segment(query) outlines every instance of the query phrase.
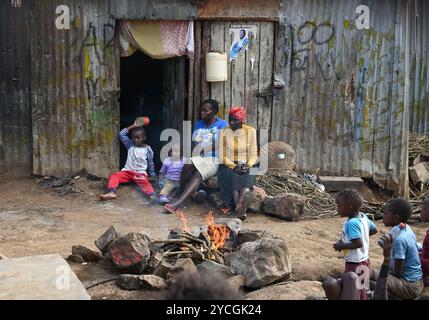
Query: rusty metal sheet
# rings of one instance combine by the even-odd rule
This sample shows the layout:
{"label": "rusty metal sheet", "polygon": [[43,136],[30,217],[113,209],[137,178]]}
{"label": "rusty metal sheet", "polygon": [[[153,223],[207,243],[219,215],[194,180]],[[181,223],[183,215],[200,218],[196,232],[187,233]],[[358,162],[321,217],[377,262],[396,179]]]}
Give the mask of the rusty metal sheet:
{"label": "rusty metal sheet", "polygon": [[28,18],[33,1],[23,1],[21,8],[13,8],[10,1],[0,1],[0,8],[0,173],[17,174],[27,175],[31,173],[32,157],[31,128],[30,89],[30,23]]}
{"label": "rusty metal sheet", "polygon": [[34,7],[31,24],[32,28],[31,83],[33,139],[33,172],[40,175],[51,174],[59,176],[72,174],[84,169],[93,174],[103,177],[118,169],[119,161],[119,148],[117,136],[119,127],[119,111],[116,63],[120,61],[115,52],[114,42],[115,20],[109,13],[106,2],[101,0],[83,1],[66,0],[61,3],[70,7],[71,21],[71,30],[57,30],[54,22],[57,16],[55,12],[57,4],[51,1],[44,1]]}
{"label": "rusty metal sheet", "polygon": [[411,42],[410,49],[412,53],[410,64],[410,114],[410,131],[429,134],[429,46],[429,23],[426,17],[429,17],[429,5],[428,1],[420,0],[412,1],[410,38]]}
{"label": "rusty metal sheet", "polygon": [[262,1],[246,0],[208,0],[204,1],[200,1],[201,3],[198,8],[198,19],[254,19],[261,20],[265,19],[274,20],[278,20],[280,11],[280,0],[266,0]]}
{"label": "rusty metal sheet", "polygon": [[408,129],[408,105],[405,79],[409,74],[409,51],[407,45],[407,28],[409,9],[405,0],[391,1],[387,0],[367,2],[370,9],[370,30],[358,30],[354,21],[359,0],[304,1],[284,1],[284,20],[279,29],[277,44],[275,79],[285,82],[285,87],[275,96],[272,129],[272,137],[289,143],[296,148],[299,167],[305,171],[316,171],[320,174],[357,176],[372,178],[381,185],[401,193],[406,190],[408,181],[406,156],[408,147],[406,136]]}

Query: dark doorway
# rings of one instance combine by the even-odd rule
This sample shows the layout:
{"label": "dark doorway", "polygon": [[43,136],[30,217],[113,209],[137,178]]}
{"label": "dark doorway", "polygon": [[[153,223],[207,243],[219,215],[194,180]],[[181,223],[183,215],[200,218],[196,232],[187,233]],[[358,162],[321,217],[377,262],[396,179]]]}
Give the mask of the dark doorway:
{"label": "dark doorway", "polygon": [[[120,123],[121,129],[130,126],[138,116],[146,116],[150,118],[150,125],[145,127],[147,135],[147,144],[151,146],[155,154],[155,164],[157,172],[160,168],[160,161],[159,156],[161,148],[159,139],[163,126],[163,109],[162,96],[163,86],[164,60],[156,60],[138,51],[131,56],[126,58],[121,58],[121,72]],[[127,154],[125,147],[121,144],[120,157],[120,164],[121,168],[125,165]]]}
{"label": "dark doorway", "polygon": [[[186,64],[186,58],[184,57],[161,60],[153,59],[141,52],[138,51],[129,57],[121,58],[120,75],[121,88],[120,105],[120,129],[130,126],[137,117],[146,116],[150,118],[150,124],[146,127],[147,139],[146,143],[151,146],[155,154],[154,159],[156,172],[161,168],[160,153],[163,145],[168,142],[160,141],[161,132],[165,129],[170,128],[181,130],[181,125],[184,117],[187,77],[188,70]],[[127,154],[125,147],[121,144],[120,157],[120,164],[121,168],[125,165]]]}

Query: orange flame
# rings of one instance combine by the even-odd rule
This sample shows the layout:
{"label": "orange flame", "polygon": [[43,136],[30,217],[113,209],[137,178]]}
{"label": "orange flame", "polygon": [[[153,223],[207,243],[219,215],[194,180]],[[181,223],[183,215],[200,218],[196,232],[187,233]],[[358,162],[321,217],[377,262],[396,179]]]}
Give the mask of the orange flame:
{"label": "orange flame", "polygon": [[215,224],[214,222],[214,218],[212,212],[209,212],[206,217],[207,231],[207,233],[212,241],[214,248],[217,249],[224,246],[228,238],[230,233],[229,229],[226,225],[220,224]]}
{"label": "orange flame", "polygon": [[183,212],[179,211],[177,212],[179,216],[179,217],[182,222],[182,231],[185,232],[190,233],[190,230],[187,223],[187,219],[185,214]]}

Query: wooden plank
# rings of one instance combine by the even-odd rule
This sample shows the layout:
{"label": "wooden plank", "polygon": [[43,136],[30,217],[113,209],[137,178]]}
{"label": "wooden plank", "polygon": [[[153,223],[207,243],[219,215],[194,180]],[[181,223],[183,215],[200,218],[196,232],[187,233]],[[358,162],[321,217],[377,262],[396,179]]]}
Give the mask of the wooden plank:
{"label": "wooden plank", "polygon": [[[224,118],[227,120],[232,101],[231,98],[232,98],[231,94],[232,78],[231,64],[228,60],[227,66],[227,70],[228,78],[224,85],[224,102],[225,100]],[[226,21],[225,23],[224,21],[224,31],[225,51],[226,51],[228,55],[228,59],[229,59],[229,50],[232,44],[232,36],[230,33],[230,26],[231,22],[230,21]]]}
{"label": "wooden plank", "polygon": [[[224,52],[225,45],[224,24],[223,22],[213,21],[210,28],[210,51]],[[218,116],[223,118],[224,114],[225,105],[224,96],[224,82],[214,82],[210,83],[210,93],[210,97],[218,101],[220,106]]]}
{"label": "wooden plank", "polygon": [[[265,40],[261,37],[260,29],[261,31],[261,23],[257,21],[257,29],[256,34],[250,33],[248,34],[249,40],[249,45],[248,49],[246,53],[246,74],[245,81],[246,79],[245,88],[245,105],[247,112],[247,124],[257,129],[258,121],[258,100],[257,96],[259,89],[260,58],[260,43]],[[248,22],[248,24],[255,24],[255,22]]]}
{"label": "wooden plank", "polygon": [[[238,55],[237,59],[231,66],[231,96],[232,94],[231,103],[232,106],[245,106],[245,86],[246,80],[245,82],[246,74],[246,51],[242,50]],[[239,21],[232,23],[235,25],[246,24],[246,21]]]}
{"label": "wooden plank", "polygon": [[[286,102],[286,94],[287,86],[290,82],[290,61],[292,54],[292,46],[290,43],[291,40],[285,41],[285,36],[290,34],[288,33],[289,27],[283,24],[276,24],[274,35],[275,39],[274,74],[276,79],[285,83],[285,87],[281,89],[275,89],[276,94],[273,98],[272,118],[274,119],[271,125],[271,131],[270,138],[273,140],[279,140],[286,139],[287,135],[287,131],[282,119],[284,119],[284,115],[289,111],[285,109],[289,107]],[[290,139],[288,139],[289,143]]]}
{"label": "wooden plank", "polygon": [[[274,54],[274,23],[270,22],[261,22],[260,33],[260,55],[259,59],[260,63],[259,68],[259,93],[269,93],[273,91]],[[258,129],[270,129],[271,125],[271,120],[273,101],[273,96],[267,96],[258,98],[258,124],[257,122]]]}
{"label": "wooden plank", "polygon": [[210,32],[211,22],[205,21],[203,22],[202,33],[202,47],[201,54],[202,52],[201,73],[201,102],[205,100],[210,98],[210,87],[206,80],[206,61],[205,56],[206,58],[206,53],[209,52],[210,46]]}
{"label": "wooden plank", "polygon": [[194,77],[195,57],[193,56],[188,59],[190,60],[186,62],[188,65],[188,81],[187,85],[188,87],[186,91],[187,91],[187,107],[185,111],[184,120],[191,121],[192,121],[193,116],[194,112],[194,101],[193,103],[194,95],[194,88],[193,90],[194,82]]}
{"label": "wooden plank", "polygon": [[194,74],[194,88],[193,93],[194,91],[193,110],[192,121],[195,122],[199,117],[199,109],[201,102],[201,84],[202,80],[201,75],[201,66],[204,61],[203,59],[201,49],[202,51],[202,23],[204,22],[199,21],[195,21],[194,29],[195,35],[195,51]]}

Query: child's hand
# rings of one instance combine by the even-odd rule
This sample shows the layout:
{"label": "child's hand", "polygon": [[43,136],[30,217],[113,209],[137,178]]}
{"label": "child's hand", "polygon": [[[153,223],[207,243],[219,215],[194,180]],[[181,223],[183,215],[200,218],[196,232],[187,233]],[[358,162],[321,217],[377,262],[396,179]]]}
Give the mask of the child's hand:
{"label": "child's hand", "polygon": [[385,233],[380,239],[378,243],[381,246],[383,250],[383,257],[386,259],[390,259],[391,257],[393,241],[392,235],[389,233]]}
{"label": "child's hand", "polygon": [[333,244],[333,249],[334,247],[335,251],[339,251],[339,252],[343,250],[344,248],[344,243],[340,240]]}

